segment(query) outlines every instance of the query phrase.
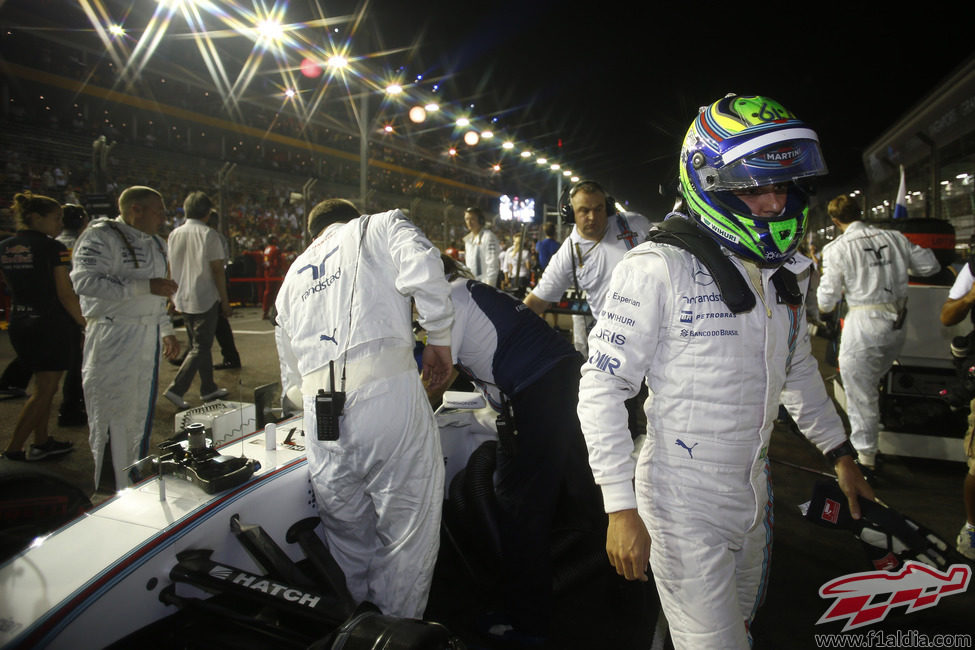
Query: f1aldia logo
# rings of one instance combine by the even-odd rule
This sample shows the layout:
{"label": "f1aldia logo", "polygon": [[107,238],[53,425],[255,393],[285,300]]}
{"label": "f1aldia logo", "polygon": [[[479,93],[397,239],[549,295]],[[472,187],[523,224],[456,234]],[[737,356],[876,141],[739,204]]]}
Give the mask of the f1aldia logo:
{"label": "f1aldia logo", "polygon": [[971,569],[968,565],[959,564],[951,565],[945,573],[927,565],[908,560],[898,572],[873,571],[846,575],[824,584],[819,591],[819,596],[825,599],[836,598],[835,602],[817,622],[819,624],[846,619],[844,631],[883,621],[893,607],[907,606],[905,613],[911,613],[937,605],[942,597],[964,593],[970,581]]}

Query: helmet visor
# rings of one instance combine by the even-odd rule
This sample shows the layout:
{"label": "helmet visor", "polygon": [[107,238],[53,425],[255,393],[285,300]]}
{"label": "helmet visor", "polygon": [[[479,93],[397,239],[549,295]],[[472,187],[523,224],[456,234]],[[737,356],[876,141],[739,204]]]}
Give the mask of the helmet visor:
{"label": "helmet visor", "polygon": [[776,142],[758,150],[740,156],[719,168],[707,167],[697,170],[698,180],[703,190],[708,191],[730,190],[784,183],[807,177],[823,175],[828,173],[817,139],[796,139]]}

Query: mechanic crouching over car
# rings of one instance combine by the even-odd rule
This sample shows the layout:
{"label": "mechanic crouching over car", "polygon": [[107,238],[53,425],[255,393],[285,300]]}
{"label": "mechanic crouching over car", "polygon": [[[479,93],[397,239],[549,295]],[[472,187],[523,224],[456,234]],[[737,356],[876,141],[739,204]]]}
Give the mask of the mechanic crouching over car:
{"label": "mechanic crouching over car", "polygon": [[370,601],[388,615],[418,618],[424,613],[439,547],[444,468],[435,420],[413,357],[411,297],[430,339],[423,353],[423,377],[432,387],[444,385],[451,369],[450,338],[453,311],[439,253],[399,209],[363,217],[350,201],[331,198],[316,205],[308,216],[308,230],[314,240],[289,268],[276,300],[277,320],[276,337],[284,387],[300,387],[300,398],[291,398],[303,404],[309,468],[328,546],[345,575],[355,601]]}

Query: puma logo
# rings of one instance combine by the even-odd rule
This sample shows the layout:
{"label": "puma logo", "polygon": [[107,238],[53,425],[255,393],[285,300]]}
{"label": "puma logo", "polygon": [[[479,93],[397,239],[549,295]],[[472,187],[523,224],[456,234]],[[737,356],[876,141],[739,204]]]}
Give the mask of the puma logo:
{"label": "puma logo", "polygon": [[680,439],[676,439],[676,445],[685,449],[688,453],[691,459],[693,459],[693,448],[695,447],[700,443],[695,443],[689,447]]}
{"label": "puma logo", "polygon": [[320,340],[323,341],[329,341],[333,342],[333,344],[337,345],[337,342],[335,338],[336,329],[333,329],[333,334],[332,336],[324,335],[324,334],[320,336]]}

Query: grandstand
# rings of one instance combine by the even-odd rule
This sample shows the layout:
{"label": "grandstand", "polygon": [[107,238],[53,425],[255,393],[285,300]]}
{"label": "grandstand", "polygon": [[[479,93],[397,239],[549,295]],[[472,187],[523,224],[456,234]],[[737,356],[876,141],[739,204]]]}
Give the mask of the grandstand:
{"label": "grandstand", "polygon": [[[10,24],[33,26],[5,29],[0,39],[3,75],[0,91],[0,145],[4,153],[0,207],[6,206],[15,192],[25,189],[47,193],[63,201],[113,200],[115,192],[131,184],[147,184],[163,192],[169,212],[169,228],[177,222],[183,197],[189,189],[202,189],[220,199],[222,226],[232,243],[233,254],[261,247],[266,236],[276,235],[285,251],[300,251],[303,216],[307,207],[328,196],[353,198],[366,213],[400,207],[442,248],[464,234],[463,208],[476,204],[493,213],[503,180],[485,165],[461,162],[424,147],[418,140],[395,141],[369,137],[365,196],[361,196],[359,129],[342,110],[320,110],[305,120],[255,93],[238,101],[235,111],[227,111],[205,76],[192,70],[187,56],[154,56],[136,79],[120,85],[117,65],[89,39],[67,38],[48,21],[56,19],[46,2],[31,8],[3,7]],[[103,178],[92,143],[102,135],[108,147]]]}

